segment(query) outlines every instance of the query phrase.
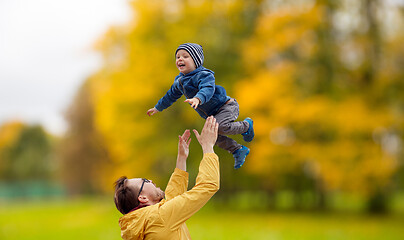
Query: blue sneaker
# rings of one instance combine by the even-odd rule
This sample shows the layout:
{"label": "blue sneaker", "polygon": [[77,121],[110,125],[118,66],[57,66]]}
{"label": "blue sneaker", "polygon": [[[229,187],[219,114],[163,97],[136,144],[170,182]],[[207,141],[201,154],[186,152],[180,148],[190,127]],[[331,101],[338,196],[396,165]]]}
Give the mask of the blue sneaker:
{"label": "blue sneaker", "polygon": [[246,142],[250,142],[252,141],[254,137],[253,120],[251,118],[247,117],[244,121],[247,121],[249,123],[249,127],[247,131],[246,132],[241,134],[243,136],[243,140]]}
{"label": "blue sneaker", "polygon": [[237,169],[241,167],[244,163],[247,155],[249,154],[250,150],[250,149],[244,146],[242,146],[242,147],[234,152],[233,151],[233,156],[235,160],[234,168]]}

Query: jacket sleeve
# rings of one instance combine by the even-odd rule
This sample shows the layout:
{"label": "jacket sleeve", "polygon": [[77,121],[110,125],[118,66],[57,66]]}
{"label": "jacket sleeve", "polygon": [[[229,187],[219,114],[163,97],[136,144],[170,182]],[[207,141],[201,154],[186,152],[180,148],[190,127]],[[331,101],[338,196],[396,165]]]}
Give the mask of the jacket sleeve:
{"label": "jacket sleeve", "polygon": [[155,106],[155,107],[158,111],[162,111],[170,106],[177,100],[182,96],[182,92],[178,90],[175,86],[175,84],[173,84],[169,90],[167,92],[158,102]]}
{"label": "jacket sleeve", "polygon": [[211,99],[214,94],[215,90],[215,79],[213,73],[204,71],[202,71],[197,79],[198,91],[196,95],[193,97],[199,98],[201,101],[201,105],[207,102]]}
{"label": "jacket sleeve", "polygon": [[188,183],[188,176],[189,176],[187,172],[177,168],[176,168],[171,176],[166,188],[165,192],[165,196],[167,201],[172,199],[177,196],[187,191]]}
{"label": "jacket sleeve", "polygon": [[199,172],[197,177],[195,186],[190,190],[180,195],[179,195],[168,201],[160,207],[160,216],[166,226],[172,230],[176,230],[188,219],[207,203],[207,202],[219,189],[220,176],[218,155],[211,153],[206,153],[204,155],[199,168]]}

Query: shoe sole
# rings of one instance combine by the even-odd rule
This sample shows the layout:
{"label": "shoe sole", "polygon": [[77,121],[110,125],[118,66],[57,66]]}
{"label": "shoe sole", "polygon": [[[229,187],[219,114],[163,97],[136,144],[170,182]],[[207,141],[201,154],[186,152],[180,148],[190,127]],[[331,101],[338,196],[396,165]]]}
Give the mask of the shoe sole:
{"label": "shoe sole", "polygon": [[247,157],[250,152],[250,149],[247,148],[247,152],[244,158],[242,163],[240,163],[242,164],[238,166],[234,166],[234,169],[238,169],[242,167],[245,162],[246,157]]}
{"label": "shoe sole", "polygon": [[252,130],[252,135],[251,139],[250,139],[245,136],[243,136],[243,140],[246,142],[250,142],[254,139],[255,133],[254,135],[253,120],[251,118],[247,118],[244,120],[251,120]]}

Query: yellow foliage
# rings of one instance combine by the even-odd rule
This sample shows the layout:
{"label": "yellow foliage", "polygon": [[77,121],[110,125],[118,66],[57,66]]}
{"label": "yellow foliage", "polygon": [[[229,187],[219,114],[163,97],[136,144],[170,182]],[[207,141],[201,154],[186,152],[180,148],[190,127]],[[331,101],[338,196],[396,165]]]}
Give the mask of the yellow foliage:
{"label": "yellow foliage", "polygon": [[243,50],[243,60],[249,74],[247,78],[237,84],[236,96],[243,112],[253,117],[256,137],[251,147],[249,158],[248,171],[266,178],[273,183],[279,175],[300,171],[322,183],[327,190],[340,190],[355,191],[362,194],[369,194],[387,185],[397,168],[396,158],[384,150],[379,142],[374,141],[373,136],[379,128],[389,128],[399,123],[398,117],[387,108],[381,106],[375,107],[370,104],[365,94],[353,94],[335,99],[325,94],[304,95],[296,83],[296,76],[301,72],[297,63],[279,57],[290,48],[305,49],[296,52],[309,59],[316,51],[316,39],[312,33],[321,26],[324,9],[317,4],[309,8],[298,9],[286,8],[263,16],[259,21],[252,38],[245,43]]}
{"label": "yellow foliage", "polygon": [[21,131],[24,126],[24,124],[18,121],[12,121],[14,122],[10,122],[3,124],[0,128],[0,150],[6,147],[12,146],[13,144],[17,139]]}
{"label": "yellow foliage", "polygon": [[[402,116],[383,106],[374,106],[369,102],[365,93],[355,93],[336,96],[330,93],[307,94],[304,81],[299,82],[301,75],[307,73],[306,80],[317,74],[307,67],[314,61],[322,61],[318,56],[325,49],[320,49],[319,38],[327,13],[320,3],[308,2],[298,7],[281,7],[271,12],[263,12],[258,20],[250,38],[241,45],[241,65],[243,69],[238,72],[248,75],[234,84],[234,95],[240,105],[240,114],[253,117],[256,138],[249,146],[251,150],[246,167],[247,171],[275,183],[281,174],[301,172],[323,184],[327,190],[340,190],[355,191],[367,194],[386,185],[397,168],[396,157],[386,151],[374,137],[379,128],[389,129],[393,126],[402,123]],[[241,16],[247,1],[235,0],[216,1],[208,0],[188,1],[162,0],[133,1],[134,19],[124,28],[112,28],[97,45],[104,57],[104,67],[91,78],[95,110],[95,121],[97,128],[105,138],[114,165],[106,179],[111,182],[121,175],[150,175],[151,169],[156,168],[155,163],[163,158],[156,149],[173,148],[173,141],[165,142],[161,133],[173,132],[179,120],[187,126],[200,125],[202,120],[188,107],[179,103],[164,112],[151,117],[146,116],[147,109],[153,107],[169,88],[178,72],[175,67],[174,52],[179,44],[185,42],[197,42],[207,47],[226,48],[229,39],[220,39],[220,31],[239,32],[243,24]],[[386,86],[390,76],[399,77],[383,71],[384,81],[377,82],[375,86]]]}
{"label": "yellow foliage", "polygon": [[15,141],[17,141],[17,140],[24,125],[23,123],[16,121],[11,121],[13,122],[8,122],[3,124],[0,128],[0,173],[4,168],[4,162],[3,155],[6,150],[14,145]]}
{"label": "yellow foliage", "polygon": [[[232,22],[221,21],[220,24],[230,29],[237,27],[237,23],[240,19],[239,12],[244,11],[245,2],[240,0],[234,1],[221,1],[201,0],[197,1],[152,0],[148,1],[132,1],[134,16],[130,23],[122,27],[111,28],[106,34],[103,39],[97,42],[96,47],[102,52],[104,59],[104,65],[100,71],[91,77],[91,88],[93,100],[95,104],[95,124],[97,129],[103,136],[114,165],[107,177],[110,181],[122,174],[136,176],[143,174],[150,174],[152,168],[156,168],[156,161],[161,161],[163,153],[167,152],[166,148],[170,147],[174,153],[177,147],[171,145],[177,141],[175,134],[167,143],[167,132],[174,131],[178,121],[184,122],[184,128],[197,124],[201,124],[201,120],[196,113],[180,100],[168,110],[151,117],[146,115],[146,111],[155,105],[170,87],[178,71],[175,65],[175,50],[182,42],[197,42],[208,47],[223,41],[218,34],[222,29],[214,24],[219,24],[215,19],[228,19]],[[172,120],[171,114],[175,114],[176,122]],[[203,27],[205,33],[200,33]]]}
{"label": "yellow foliage", "polygon": [[311,53],[314,49],[312,29],[321,24],[321,19],[323,15],[322,8],[315,6],[307,8],[301,8],[297,9],[293,8],[288,8],[280,9],[267,15],[262,17],[259,21],[256,28],[256,32],[253,38],[246,42],[245,46],[243,49],[245,65],[247,69],[253,72],[257,70],[256,67],[261,67],[260,62],[265,62],[269,59],[277,57],[275,56],[288,48],[295,47],[302,50],[298,51],[304,55]]}

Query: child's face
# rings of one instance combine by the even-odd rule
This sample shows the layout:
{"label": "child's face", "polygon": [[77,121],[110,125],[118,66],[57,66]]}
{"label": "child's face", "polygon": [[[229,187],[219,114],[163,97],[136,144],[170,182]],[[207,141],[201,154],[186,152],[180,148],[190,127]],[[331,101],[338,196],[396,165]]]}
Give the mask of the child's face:
{"label": "child's face", "polygon": [[176,65],[180,72],[184,74],[190,73],[196,69],[196,66],[192,58],[188,52],[182,49],[178,51],[176,55]]}

